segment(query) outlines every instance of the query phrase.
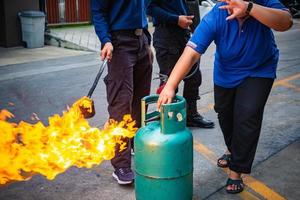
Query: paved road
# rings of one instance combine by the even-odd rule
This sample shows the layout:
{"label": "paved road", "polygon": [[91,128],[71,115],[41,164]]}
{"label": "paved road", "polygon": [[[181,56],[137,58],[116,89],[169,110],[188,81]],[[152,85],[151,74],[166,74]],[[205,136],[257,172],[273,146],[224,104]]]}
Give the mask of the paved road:
{"label": "paved road", "polygon": [[[278,70],[278,78],[275,84],[265,110],[265,115],[260,140],[252,174],[244,178],[247,186],[245,191],[239,195],[227,195],[224,189],[226,178],[226,172],[216,167],[216,158],[224,152],[224,144],[219,126],[212,130],[198,129],[192,129],[194,140],[194,199],[297,199],[300,195],[300,172],[299,168],[300,160],[300,67],[300,27],[297,23],[294,28],[288,32],[275,34],[281,54]],[[0,65],[0,109],[7,108],[16,115],[15,121],[25,120],[29,122],[33,112],[37,114],[42,121],[46,122],[48,116],[59,113],[78,98],[86,94],[92,82],[100,64],[97,53],[78,54],[57,59],[49,59],[34,61],[28,61],[18,64]],[[121,199],[125,200],[134,199],[134,191],[133,186],[125,187],[120,187],[111,178],[112,168],[108,161],[91,169],[83,169],[71,168],[51,182],[40,176],[35,176],[29,181],[15,183],[0,187],[0,199],[25,199],[79,199],[77,200],[100,199],[106,200]],[[203,75],[203,84],[200,90],[202,98],[198,107],[200,112],[207,117],[217,122],[216,115],[213,110],[212,75],[212,69],[214,46],[212,45],[208,50],[207,54],[203,56],[201,67]],[[100,82],[93,97],[95,101],[97,113],[90,123],[96,126],[101,127],[107,119],[105,90],[103,82]],[[153,81],[152,91],[154,91],[158,81]],[[154,63],[154,77],[157,70],[157,63]],[[9,102],[13,102],[15,106],[11,106]],[[4,58],[0,56],[0,61]]]}

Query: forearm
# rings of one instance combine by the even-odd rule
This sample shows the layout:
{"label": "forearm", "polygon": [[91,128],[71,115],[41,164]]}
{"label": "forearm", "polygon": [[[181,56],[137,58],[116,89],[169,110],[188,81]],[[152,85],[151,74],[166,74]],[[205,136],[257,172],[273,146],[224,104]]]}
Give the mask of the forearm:
{"label": "forearm", "polygon": [[277,31],[285,31],[289,29],[292,25],[293,23],[292,18],[288,11],[283,10],[279,9],[270,8],[259,5],[254,3],[253,6],[252,11],[251,9],[250,15],[259,21],[263,24]]}
{"label": "forearm", "polygon": [[194,64],[199,60],[201,55],[199,54],[194,50],[190,47],[186,46],[183,53],[177,62],[174,68],[171,73],[166,86],[169,87],[173,88],[175,90],[178,86],[181,80],[185,79],[184,78],[189,72]]}

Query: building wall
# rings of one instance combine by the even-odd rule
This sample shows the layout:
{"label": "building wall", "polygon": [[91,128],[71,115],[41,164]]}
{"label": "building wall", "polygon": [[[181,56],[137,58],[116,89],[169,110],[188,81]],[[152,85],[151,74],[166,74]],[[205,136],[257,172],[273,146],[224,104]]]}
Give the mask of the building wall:
{"label": "building wall", "polygon": [[[0,1],[0,27],[3,27],[4,27],[5,21],[4,4],[4,1]],[[5,42],[6,34],[6,32],[1,28],[2,30],[0,32],[0,46],[4,46]]]}
{"label": "building wall", "polygon": [[47,16],[48,24],[52,25],[55,24],[55,25],[60,24],[68,24],[86,22],[90,22],[90,18],[91,14],[90,9],[91,0],[47,0],[46,10]]}
{"label": "building wall", "polygon": [[39,1],[37,0],[0,0],[0,26],[2,30],[0,32],[2,32],[0,35],[0,46],[9,47],[18,46],[22,45],[21,34],[21,28],[20,21],[18,15],[19,12],[25,10],[34,10],[38,11],[39,9]]}

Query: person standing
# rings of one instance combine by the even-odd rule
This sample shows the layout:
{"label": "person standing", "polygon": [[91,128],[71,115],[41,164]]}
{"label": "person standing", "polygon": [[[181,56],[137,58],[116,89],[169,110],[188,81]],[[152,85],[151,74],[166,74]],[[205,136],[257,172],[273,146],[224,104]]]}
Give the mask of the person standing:
{"label": "person standing", "polygon": [[279,55],[272,30],[281,31],[286,31],[292,26],[293,22],[290,14],[286,8],[277,0],[256,0],[255,3],[251,1],[235,0],[221,0],[203,19],[188,43],[182,55],[176,64],[170,76],[166,85],[161,93],[157,104],[158,108],[162,104],[171,102],[179,83],[204,53],[213,40],[216,45],[216,49],[214,67],[214,87],[215,109],[228,151],[216,162],[219,167],[229,167],[230,171],[226,186],[227,193],[238,193],[243,191],[244,186],[241,174],[250,174],[260,134],[263,116],[264,108],[272,87],[275,78]]}
{"label": "person standing", "polygon": [[[106,87],[108,106],[109,118],[120,122],[125,114],[131,114],[133,118],[137,123],[138,128],[140,125],[141,107],[140,102],[143,97],[149,95],[151,82],[152,68],[151,51],[149,46],[151,39],[147,30],[146,8],[146,4],[144,0],[121,0],[117,1],[105,0],[92,0],[92,9],[93,21],[96,33],[100,39],[102,48],[101,53],[101,60],[108,59],[108,73],[104,80]],[[132,141],[125,137],[124,140],[127,144],[127,148],[120,152],[118,145],[115,150],[115,157],[110,161],[114,168],[113,177],[120,184],[131,184],[134,179],[134,174],[131,168],[131,151]]]}
{"label": "person standing", "polygon": [[[153,36],[153,43],[156,53],[156,57],[160,70],[160,74],[169,76],[172,70],[183,51],[187,42],[190,38],[190,32],[189,27],[193,22],[193,16],[188,15],[188,12],[185,0],[176,0],[172,1],[166,0],[150,0],[147,9],[147,14],[152,16],[155,29]],[[192,68],[189,75],[184,81],[183,97],[187,100],[187,126],[192,127],[213,128],[215,124],[211,121],[206,119],[197,112],[197,102],[200,98],[199,93],[199,86],[201,85],[202,79],[201,73],[199,69],[199,63],[196,63]],[[166,82],[166,80],[162,80],[161,79],[160,85],[161,89]]]}

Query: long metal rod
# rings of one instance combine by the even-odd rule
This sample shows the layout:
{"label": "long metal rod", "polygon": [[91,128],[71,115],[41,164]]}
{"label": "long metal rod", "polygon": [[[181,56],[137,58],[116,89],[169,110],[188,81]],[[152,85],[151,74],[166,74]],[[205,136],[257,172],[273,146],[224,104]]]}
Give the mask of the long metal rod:
{"label": "long metal rod", "polygon": [[103,72],[106,64],[107,64],[107,60],[105,59],[101,66],[97,75],[92,86],[89,91],[87,97],[91,98],[92,95],[96,87]]}

